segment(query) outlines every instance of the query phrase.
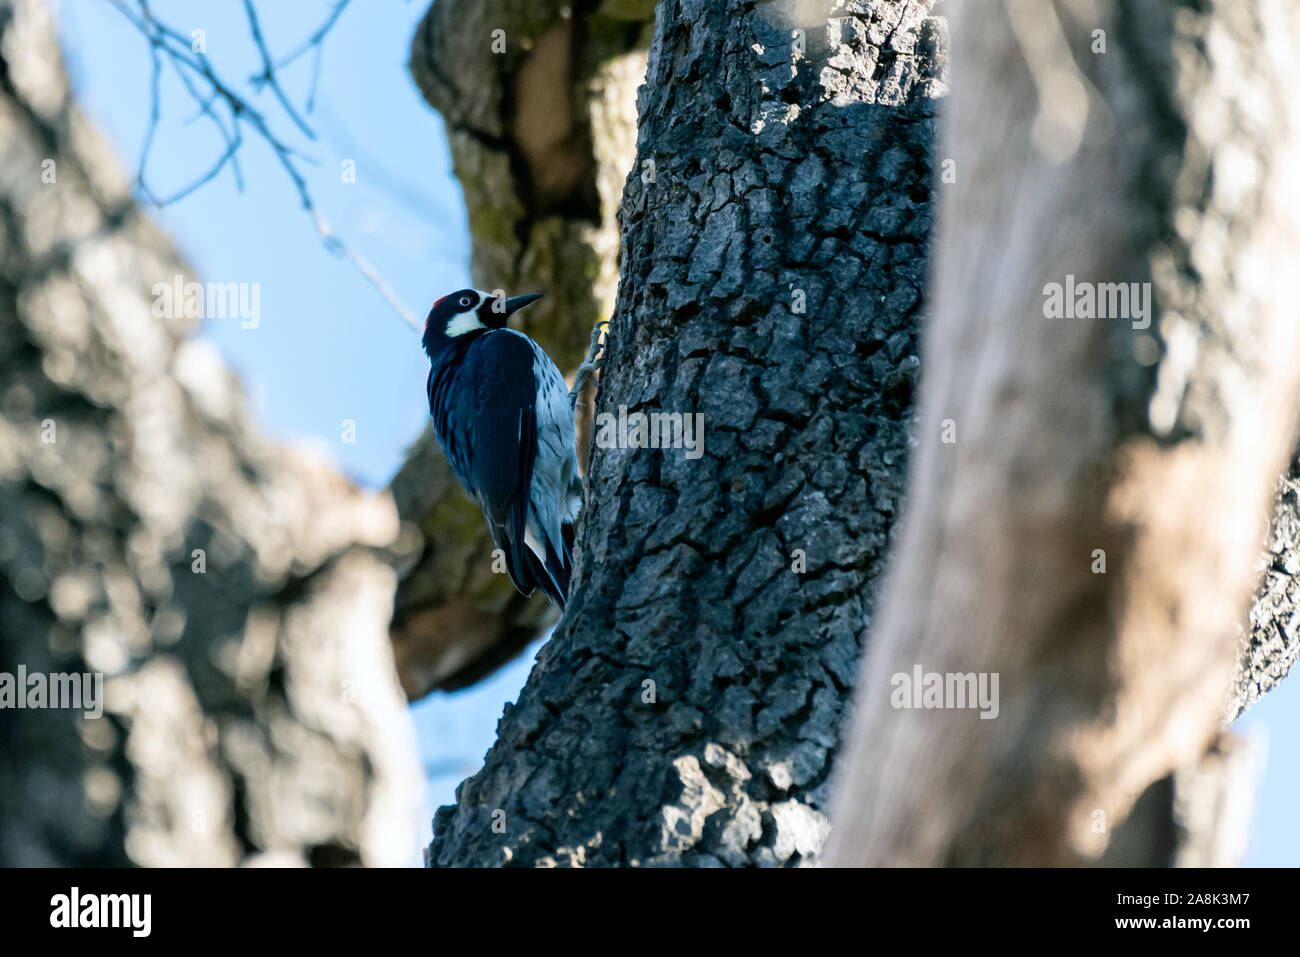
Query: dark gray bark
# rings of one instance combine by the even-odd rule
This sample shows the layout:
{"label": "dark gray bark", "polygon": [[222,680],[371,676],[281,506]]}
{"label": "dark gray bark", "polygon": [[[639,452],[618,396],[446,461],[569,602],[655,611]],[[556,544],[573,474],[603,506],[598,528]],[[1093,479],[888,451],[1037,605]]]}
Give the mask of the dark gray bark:
{"label": "dark gray bark", "polygon": [[[457,805],[440,810],[429,855],[434,864],[790,864],[815,856],[825,835],[828,774],[884,549],[898,505],[908,436],[929,211],[934,98],[942,91],[943,33],[924,0],[862,0],[827,21],[791,22],[776,4],[674,2],[659,3],[646,83],[640,92],[637,160],[622,200],[622,273],[596,413],[630,409],[705,414],[705,455],[692,462],[679,450],[593,448],[574,597],[515,706],[508,708],[483,770],[460,786]],[[806,52],[795,52],[795,28],[805,28]]]}
{"label": "dark gray bark", "polygon": [[[916,310],[891,308],[914,286],[868,273],[865,287],[849,291],[842,275],[861,271],[850,251],[833,249],[836,241],[888,247],[923,271],[924,230],[865,228],[843,200],[792,223],[774,253],[787,272],[806,276],[825,264],[837,302],[875,306],[867,325],[886,334],[853,328],[835,361],[841,370],[876,354],[875,385],[858,399],[876,436],[874,471],[866,476],[873,502],[846,537],[825,512],[858,507],[840,486],[810,509],[808,473],[833,474],[845,457],[861,417],[838,429],[809,413],[807,358],[744,331],[751,310],[735,280],[739,261],[753,290],[771,289],[760,269],[751,282],[754,221],[739,217],[722,241],[708,235],[703,206],[734,213],[733,193],[752,191],[747,160],[778,172],[753,195],[760,203],[786,177],[771,220],[780,223],[796,205],[795,191],[842,176],[840,153],[802,152],[719,141],[726,122],[743,129],[755,107],[753,90],[736,78],[748,70],[779,98],[806,105],[802,84],[817,73],[822,89],[857,91],[868,102],[887,71],[913,68],[911,58],[863,44],[836,60],[816,44],[798,82],[772,78],[782,58],[767,51],[743,66],[717,52],[728,15],[688,5],[666,7],[671,37],[656,40],[657,62],[642,93],[641,164],[661,148],[676,164],[669,197],[642,185],[635,169],[626,195],[625,241],[638,242],[639,256],[625,265],[621,328],[599,408],[679,408],[731,407],[789,441],[820,427],[836,448],[824,463],[809,446],[789,445],[773,466],[733,461],[753,447],[740,440],[690,482],[686,465],[651,451],[596,453],[592,506],[584,518],[581,602],[547,648],[516,709],[509,708],[484,770],[461,786],[457,806],[440,811],[430,858],[437,864],[657,861],[674,863],[797,860],[820,844],[826,766],[857,648],[833,622],[869,622],[879,549],[893,516],[905,456],[880,453],[897,430],[880,435],[882,412],[893,424],[905,420]],[[922,219],[929,164],[929,109],[923,102],[878,118],[860,105],[844,112],[844,137],[865,136],[864,170],[886,158],[885,176],[866,180],[877,218],[887,209]],[[1188,772],[1153,787],[1108,863],[1167,864],[1183,860],[1215,832],[1239,832],[1240,820],[1189,825],[1182,809],[1200,800],[1205,776]],[[1230,715],[1279,680],[1295,656],[1297,630],[1290,581],[1276,574],[1264,577]],[[1295,499],[1283,482],[1267,561],[1288,574],[1298,551]],[[833,530],[809,556],[809,578],[794,592],[783,574],[800,531],[820,521]],[[868,28],[875,44],[886,34],[871,4],[855,4],[830,30]],[[930,59],[930,43],[940,43],[942,21],[925,22],[922,74],[932,78],[942,64]],[[834,568],[823,560],[835,547],[869,557],[856,567]],[[798,135],[840,132],[804,111]],[[798,236],[825,209],[835,234]],[[645,679],[657,681],[658,705],[638,707]],[[753,39],[755,16],[741,19],[733,35]],[[815,612],[832,627],[807,626],[809,585]],[[817,642],[837,634],[821,648],[823,670],[808,667]],[[809,248],[832,254],[810,270]],[[771,385],[785,369],[790,395]],[[785,644],[802,627],[813,640]],[[886,4],[879,14],[913,16]],[[744,507],[764,492],[757,514]],[[894,260],[876,255],[876,270]]]}
{"label": "dark gray bark", "polygon": [[[208,347],[184,341],[195,320],[153,317],[154,283],[193,279],[169,242],[136,206],[110,152],[72,103],[48,15],[38,0],[0,0],[0,530],[0,673],[103,672],[107,702],[103,718],[90,719],[73,710],[0,710],[0,865],[230,865],[252,862],[335,864],[408,862],[414,842],[418,777],[412,729],[392,669],[386,630],[395,578],[387,560],[372,549],[391,541],[398,526],[391,500],[367,496],[328,469],[269,444],[247,422],[237,382]],[[51,159],[55,180],[41,178]]]}

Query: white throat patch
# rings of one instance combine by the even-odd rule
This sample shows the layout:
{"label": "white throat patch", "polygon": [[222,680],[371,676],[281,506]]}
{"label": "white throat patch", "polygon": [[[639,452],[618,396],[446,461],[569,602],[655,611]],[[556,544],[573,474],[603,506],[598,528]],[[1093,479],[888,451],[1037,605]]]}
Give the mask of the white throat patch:
{"label": "white throat patch", "polygon": [[455,337],[486,328],[475,311],[459,314],[447,323],[445,331],[448,337]]}

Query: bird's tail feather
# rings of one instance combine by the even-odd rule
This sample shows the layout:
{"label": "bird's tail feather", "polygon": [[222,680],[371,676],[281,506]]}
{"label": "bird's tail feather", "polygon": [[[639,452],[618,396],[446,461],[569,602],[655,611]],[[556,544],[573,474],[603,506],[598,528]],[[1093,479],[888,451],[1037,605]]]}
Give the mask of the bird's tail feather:
{"label": "bird's tail feather", "polygon": [[573,532],[571,524],[562,526],[562,541],[558,552],[549,539],[545,541],[546,558],[543,562],[525,542],[523,535],[513,536],[510,524],[493,523],[489,518],[489,529],[495,545],[504,553],[507,572],[513,584],[523,595],[530,595],[539,586],[556,606],[563,610],[566,604],[572,571],[572,554]]}
{"label": "bird's tail feather", "polygon": [[569,573],[553,561],[554,551],[548,549],[548,558],[544,564],[530,551],[526,554],[532,585],[542,588],[554,604],[563,611],[566,603],[569,583]]}

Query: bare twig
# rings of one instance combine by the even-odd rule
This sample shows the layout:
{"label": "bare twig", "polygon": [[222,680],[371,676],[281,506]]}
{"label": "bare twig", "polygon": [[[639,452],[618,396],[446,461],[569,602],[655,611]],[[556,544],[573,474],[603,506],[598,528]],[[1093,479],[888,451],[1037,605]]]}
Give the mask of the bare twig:
{"label": "bare twig", "polygon": [[327,247],[332,251],[347,258],[381,295],[401,318],[417,332],[423,332],[423,327],[413,314],[408,310],[371,264],[358,253],[338,240],[331,228],[318,211],[313,208],[311,212],[316,227]]}
{"label": "bare twig", "polygon": [[[325,20],[303,43],[275,63],[275,69],[280,70],[296,61],[300,56],[309,51],[313,51],[312,79],[305,109],[309,114],[314,111],[316,95],[323,53],[323,41],[349,4],[351,0],[338,0]],[[260,73],[250,79],[258,87],[264,81]]]}
{"label": "bare twig", "polygon": [[136,181],[141,190],[147,194],[152,202],[157,202],[147,189],[145,177],[147,160],[160,118],[160,81],[162,66],[162,59],[158,53],[158,44],[151,42],[150,51],[152,67],[151,78],[151,97],[149,118],[140,158]]}
{"label": "bare twig", "polygon": [[[420,332],[421,325],[369,262],[336,235],[313,200],[298,163],[312,162],[277,136],[265,116],[217,75],[206,55],[192,51],[189,39],[154,16],[147,0],[135,0],[135,11],[123,0],[108,0],[148,41],[153,62],[150,115],[136,182],[142,197],[159,208],[178,201],[214,179],[228,163],[232,168],[238,188],[244,188],[237,155],[243,141],[239,126],[245,122],[270,146],[327,249],[349,260],[406,324]],[[163,56],[168,60],[199,109],[187,122],[206,115],[218,129],[226,146],[214,164],[196,179],[172,195],[159,199],[148,185],[145,174],[149,153],[155,138],[160,115],[160,79]],[[264,68],[253,77],[254,87],[269,86],[281,106],[302,133],[314,140],[316,135],[295,110],[276,78],[277,65],[288,64],[307,50],[316,48],[318,69],[322,41],[350,0],[338,0],[325,22],[305,42],[277,64],[266,45],[252,0],[244,0],[246,16]],[[216,108],[220,103],[228,113],[229,125]],[[313,79],[312,101],[316,93]]]}
{"label": "bare twig", "polygon": [[244,6],[252,37],[262,59],[263,71],[258,76],[258,82],[269,86],[285,111],[304,134],[310,139],[315,140],[315,133],[302,119],[294,108],[278,82],[273,61],[263,37],[254,5],[252,0],[244,0]]}

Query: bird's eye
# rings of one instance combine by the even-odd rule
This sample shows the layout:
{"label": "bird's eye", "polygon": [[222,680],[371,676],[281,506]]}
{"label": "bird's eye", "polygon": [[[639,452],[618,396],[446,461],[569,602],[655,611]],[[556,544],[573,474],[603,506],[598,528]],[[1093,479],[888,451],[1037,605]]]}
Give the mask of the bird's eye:
{"label": "bird's eye", "polygon": [[471,306],[473,302],[472,298],[468,296],[462,296],[459,300],[459,305],[466,307]]}

